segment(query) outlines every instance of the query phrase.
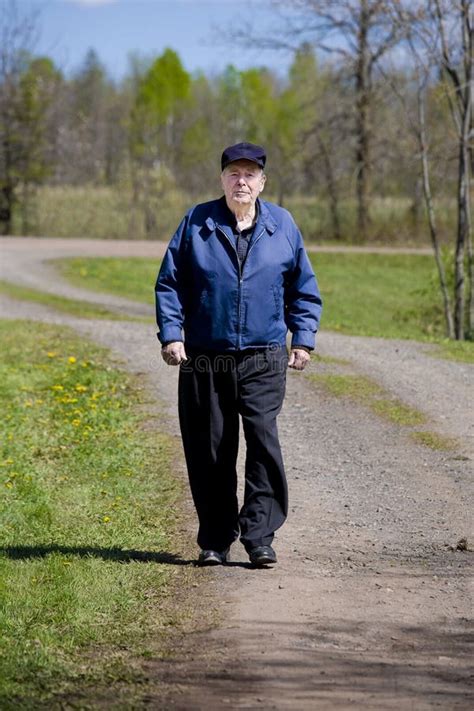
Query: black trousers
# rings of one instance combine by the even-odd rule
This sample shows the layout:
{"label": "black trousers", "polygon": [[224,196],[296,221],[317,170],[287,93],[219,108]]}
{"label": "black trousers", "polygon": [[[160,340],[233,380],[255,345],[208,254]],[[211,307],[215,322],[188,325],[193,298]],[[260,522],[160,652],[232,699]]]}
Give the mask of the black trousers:
{"label": "black trousers", "polygon": [[[287,486],[276,423],[284,398],[288,357],[285,347],[270,347],[259,351],[249,350],[222,354],[186,351],[190,360],[180,366],[179,383],[179,418],[191,490],[199,521],[198,543],[201,548],[223,551],[239,536],[247,550],[255,546],[271,544],[275,532],[285,521],[288,510]],[[239,414],[242,419],[246,448],[244,503],[239,511],[237,496],[237,477],[236,464],[239,441]]]}

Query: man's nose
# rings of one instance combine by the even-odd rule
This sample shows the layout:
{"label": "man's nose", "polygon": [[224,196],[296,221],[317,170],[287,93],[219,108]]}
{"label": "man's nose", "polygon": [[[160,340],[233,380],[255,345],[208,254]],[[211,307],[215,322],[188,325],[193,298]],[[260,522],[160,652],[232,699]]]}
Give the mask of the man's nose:
{"label": "man's nose", "polygon": [[238,184],[241,185],[245,184],[245,180],[243,176],[240,176],[238,180]]}

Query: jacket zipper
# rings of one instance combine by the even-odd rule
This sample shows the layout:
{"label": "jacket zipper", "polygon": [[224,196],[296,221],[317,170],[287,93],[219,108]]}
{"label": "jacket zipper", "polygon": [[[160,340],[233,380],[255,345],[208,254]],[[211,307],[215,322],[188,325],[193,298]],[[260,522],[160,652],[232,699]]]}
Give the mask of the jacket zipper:
{"label": "jacket zipper", "polygon": [[[237,261],[239,275],[238,278],[239,282],[238,287],[239,288],[238,295],[238,320],[237,324],[238,328],[238,349],[241,350],[241,302],[242,292],[243,270],[238,257],[238,253],[235,245],[221,226],[217,224],[217,227],[226,238],[235,252]],[[262,230],[249,246],[245,261],[246,262],[249,255],[255,244],[261,237],[265,231],[263,228]]]}

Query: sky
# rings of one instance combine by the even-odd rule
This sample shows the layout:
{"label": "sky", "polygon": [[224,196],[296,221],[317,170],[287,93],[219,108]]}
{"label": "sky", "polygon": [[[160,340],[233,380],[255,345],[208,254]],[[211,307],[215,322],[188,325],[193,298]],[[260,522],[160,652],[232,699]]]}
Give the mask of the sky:
{"label": "sky", "polygon": [[[262,51],[251,45],[243,47],[223,37],[226,31],[250,19],[259,31],[266,31],[276,20],[271,7],[271,0],[15,0],[22,12],[39,11],[38,22],[40,36],[35,52],[50,55],[68,76],[80,66],[88,49],[94,48],[111,76],[118,81],[127,71],[129,54],[134,51],[145,57],[160,55],[167,46],[177,51],[186,69],[193,73],[201,70],[208,74],[219,73],[230,62],[240,69],[265,65],[284,75],[291,60],[291,54],[273,51]],[[11,1],[0,0],[0,6]]]}

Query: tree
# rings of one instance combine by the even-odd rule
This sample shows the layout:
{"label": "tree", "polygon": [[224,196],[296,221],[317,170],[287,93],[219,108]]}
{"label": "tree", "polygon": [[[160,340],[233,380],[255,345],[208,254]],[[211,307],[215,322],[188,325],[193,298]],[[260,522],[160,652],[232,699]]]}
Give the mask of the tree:
{"label": "tree", "polygon": [[[372,165],[371,151],[373,135],[373,112],[377,94],[377,87],[374,81],[375,69],[384,56],[396,45],[400,38],[400,29],[388,10],[388,3],[384,0],[274,0],[275,7],[280,11],[282,23],[278,31],[269,33],[264,37],[254,37],[262,48],[294,48],[304,42],[309,42],[316,48],[336,59],[341,72],[353,84],[354,96],[354,124],[355,144],[354,149],[358,228],[360,239],[366,238],[370,217],[369,202]],[[237,34],[238,39],[248,42],[249,35],[255,34],[250,26]]]}
{"label": "tree", "polygon": [[158,196],[165,183],[169,185],[173,181],[177,168],[186,124],[185,117],[190,107],[191,95],[191,77],[182,65],[177,53],[168,48],[153,63],[138,83],[137,92],[130,119],[130,153],[134,167],[133,174],[135,202],[143,205],[146,233],[150,235],[156,230],[156,216],[152,198]]}
{"label": "tree", "polygon": [[29,230],[29,210],[31,189],[45,181],[52,173],[54,169],[54,150],[55,136],[51,128],[51,110],[57,94],[57,90],[62,78],[51,59],[47,57],[38,57],[31,60],[19,77],[17,126],[21,142],[21,149],[18,154],[17,174],[19,183],[23,187],[21,204],[22,216],[22,233],[26,234]]}
{"label": "tree", "polygon": [[12,1],[0,7],[0,234],[9,234],[12,230],[13,212],[21,176],[21,170],[25,160],[25,136],[22,130],[23,110],[23,94],[20,84],[21,78],[28,66],[35,37],[35,21],[33,17],[20,16],[16,3]]}
{"label": "tree", "polygon": [[[474,20],[471,0],[421,0],[414,7],[393,1],[393,13],[404,28],[407,46],[413,61],[418,101],[417,122],[411,117],[404,95],[397,91],[404,104],[409,121],[418,139],[425,199],[429,221],[430,230],[443,298],[447,335],[462,341],[467,334],[471,339],[474,331],[473,296],[473,259],[470,215],[471,153],[473,149],[473,103]],[[449,109],[456,140],[455,153],[452,157],[457,164],[457,225],[454,254],[454,283],[453,306],[448,291],[448,284],[441,258],[436,221],[436,210],[430,182],[430,168],[433,158],[427,126],[426,109],[428,91],[434,85],[433,67],[438,71],[436,79],[441,94]],[[468,262],[467,280],[465,270],[466,253]]]}

